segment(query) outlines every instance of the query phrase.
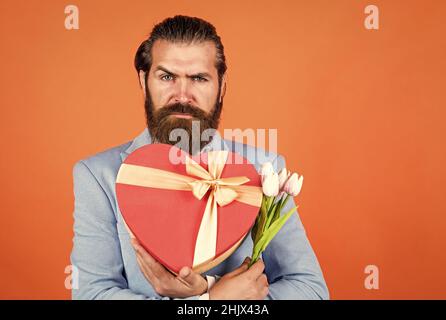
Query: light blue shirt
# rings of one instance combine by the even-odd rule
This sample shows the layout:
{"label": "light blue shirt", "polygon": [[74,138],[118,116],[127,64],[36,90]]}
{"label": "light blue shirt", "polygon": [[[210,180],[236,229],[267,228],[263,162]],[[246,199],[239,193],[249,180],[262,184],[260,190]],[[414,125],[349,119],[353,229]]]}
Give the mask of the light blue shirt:
{"label": "light blue shirt", "polygon": [[[167,300],[172,298],[158,295],[140,269],[116,199],[115,184],[117,173],[121,164],[128,155],[141,146],[153,143],[147,128],[132,141],[79,161],[75,165],[73,171],[75,204],[74,209],[74,229],[73,248],[71,254],[71,262],[75,271],[72,275],[79,278],[73,280],[72,299],[136,299]],[[293,214],[269,245],[262,255],[269,284],[269,293],[266,299],[329,299],[329,294],[318,261],[308,239],[298,214]],[[239,153],[253,163],[258,171],[264,162],[271,161],[278,171],[286,165],[282,156],[243,144],[222,139],[218,132],[210,143],[202,151],[219,150],[227,150]],[[203,274],[211,276],[222,276],[240,266],[247,255],[251,257],[253,242],[249,233],[236,251],[219,265]],[[286,212],[294,206],[294,201],[289,201],[282,212]],[[200,296],[193,296],[185,299],[198,299]]]}

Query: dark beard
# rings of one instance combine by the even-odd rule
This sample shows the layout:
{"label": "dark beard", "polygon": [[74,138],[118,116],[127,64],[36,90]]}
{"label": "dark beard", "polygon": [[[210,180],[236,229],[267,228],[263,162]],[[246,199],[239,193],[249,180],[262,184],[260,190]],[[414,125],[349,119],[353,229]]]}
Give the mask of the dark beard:
{"label": "dark beard", "polygon": [[[222,102],[216,101],[212,110],[208,113],[200,109],[189,104],[185,104],[177,103],[165,106],[155,111],[152,100],[147,89],[146,91],[145,108],[147,126],[154,142],[175,145],[181,149],[193,155],[201,151],[203,147],[212,141],[213,134],[201,140],[202,134],[205,130],[213,129],[214,131],[218,128],[222,106]],[[170,115],[174,113],[183,113],[191,115],[191,119],[178,118]],[[183,129],[182,133],[187,132],[187,140],[176,132],[171,132],[176,129]],[[220,94],[220,89],[217,96],[217,98]]]}

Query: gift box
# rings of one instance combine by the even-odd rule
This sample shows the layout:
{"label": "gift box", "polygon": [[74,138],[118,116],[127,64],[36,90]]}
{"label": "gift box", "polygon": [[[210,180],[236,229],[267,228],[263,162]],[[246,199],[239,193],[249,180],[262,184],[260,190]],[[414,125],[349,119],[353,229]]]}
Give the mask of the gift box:
{"label": "gift box", "polygon": [[188,266],[198,273],[202,273],[216,266],[233,253],[247,235],[254,223],[262,201],[261,179],[254,166],[239,154],[228,151],[211,151],[193,157],[175,146],[163,144],[149,144],[137,149],[126,158],[119,170],[116,182],[116,193],[119,207],[130,234],[137,238],[146,251],[172,272],[177,274],[182,267]]}

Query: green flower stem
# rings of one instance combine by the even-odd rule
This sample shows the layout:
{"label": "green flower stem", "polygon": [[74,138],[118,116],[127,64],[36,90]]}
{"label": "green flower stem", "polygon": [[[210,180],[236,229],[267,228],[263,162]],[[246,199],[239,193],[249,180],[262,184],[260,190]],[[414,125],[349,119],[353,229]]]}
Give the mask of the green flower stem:
{"label": "green flower stem", "polygon": [[271,196],[272,197],[267,197],[268,199],[266,208],[265,223],[263,224],[262,231],[263,232],[266,230],[269,225],[271,212],[276,204],[275,202],[274,204],[275,197]]}
{"label": "green flower stem", "polygon": [[271,223],[272,219],[275,214],[275,213],[278,208],[277,202],[276,204],[274,204],[268,212],[267,217],[267,219],[265,225],[263,229],[263,231],[267,230]]}
{"label": "green flower stem", "polygon": [[265,211],[269,212],[270,209],[273,202],[274,198],[273,196],[269,196],[268,198],[267,196],[267,204],[266,208],[267,210]]}
{"label": "green flower stem", "polygon": [[255,224],[252,230],[252,234],[253,242],[257,243],[259,239],[262,232],[263,228],[266,218],[266,209],[267,199],[263,196],[260,212],[257,217],[256,220]]}
{"label": "green flower stem", "polygon": [[291,196],[287,194],[286,196],[282,196],[278,201],[275,197],[263,197],[260,213],[257,217],[253,230],[254,235],[252,235],[253,241],[253,247],[251,257],[251,261],[248,265],[248,269],[259,260],[261,254],[265,250],[269,243],[279,231],[292,214],[299,206],[293,208],[282,215],[280,214]]}
{"label": "green flower stem", "polygon": [[251,261],[248,266],[249,269],[253,264],[257,262],[261,254],[269,243],[274,237],[291,215],[297,208],[296,206],[283,215],[281,217],[281,212],[291,196],[287,195],[285,197],[281,197],[277,202],[275,197],[263,197],[261,211],[253,229],[255,231]]}

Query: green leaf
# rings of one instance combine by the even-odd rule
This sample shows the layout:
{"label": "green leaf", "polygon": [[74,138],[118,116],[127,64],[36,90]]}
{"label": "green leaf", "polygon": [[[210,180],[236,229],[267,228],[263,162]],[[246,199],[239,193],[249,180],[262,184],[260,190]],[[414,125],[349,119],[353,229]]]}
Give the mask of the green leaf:
{"label": "green leaf", "polygon": [[267,246],[274,237],[297,208],[298,207],[293,207],[295,208],[290,209],[287,213],[283,215],[278,219],[274,222],[271,225],[262,235],[258,242],[256,243],[253,251],[256,256],[258,255],[265,250]]}
{"label": "green leaf", "polygon": [[253,241],[254,242],[255,240],[258,228],[258,225],[259,215],[258,215],[254,224],[254,225],[251,230],[251,238]]}
{"label": "green leaf", "polygon": [[274,197],[272,196],[268,197],[267,198],[266,212],[270,212],[269,211],[273,202]]}
{"label": "green leaf", "polygon": [[256,231],[256,236],[254,242],[254,243],[258,243],[257,242],[263,232],[264,226],[266,219],[266,202],[268,201],[267,197],[263,197],[262,200],[262,204],[261,208],[260,213],[258,224]]}
{"label": "green leaf", "polygon": [[272,224],[268,230],[267,234],[265,236],[266,240],[262,247],[261,251],[264,251],[269,243],[276,235],[291,216],[297,208],[298,207],[293,207],[295,208],[290,209],[287,213],[283,215]]}
{"label": "green leaf", "polygon": [[267,219],[263,229],[264,232],[270,225],[274,215],[278,208],[279,204],[277,201],[276,203],[274,203],[268,212],[267,217]]}
{"label": "green leaf", "polygon": [[262,199],[261,210],[262,210],[266,211],[267,200],[265,196],[263,196]]}
{"label": "green leaf", "polygon": [[280,209],[276,211],[274,216],[273,218],[273,222],[277,220],[280,216],[281,212],[283,208],[286,204],[287,203],[290,196],[287,193],[286,197],[282,198],[281,201],[280,205]]}

